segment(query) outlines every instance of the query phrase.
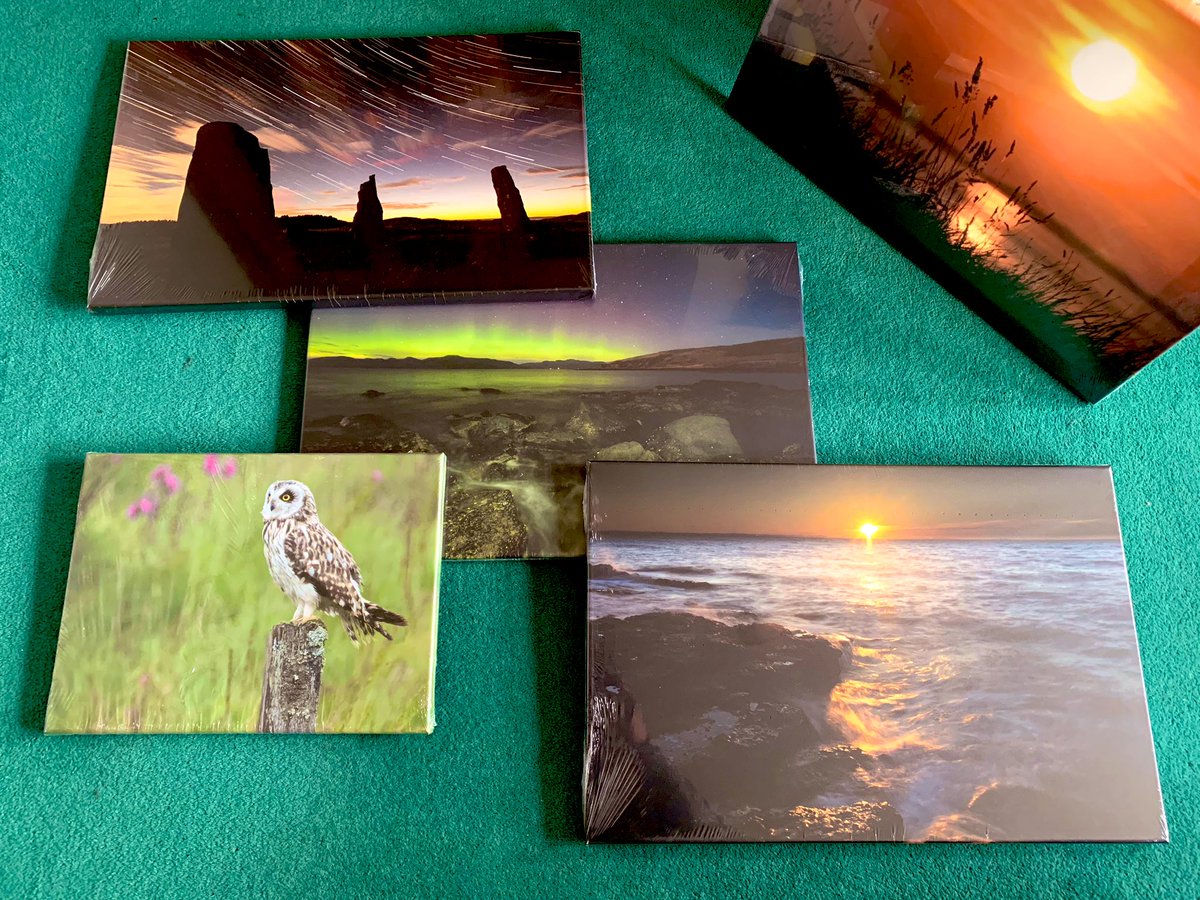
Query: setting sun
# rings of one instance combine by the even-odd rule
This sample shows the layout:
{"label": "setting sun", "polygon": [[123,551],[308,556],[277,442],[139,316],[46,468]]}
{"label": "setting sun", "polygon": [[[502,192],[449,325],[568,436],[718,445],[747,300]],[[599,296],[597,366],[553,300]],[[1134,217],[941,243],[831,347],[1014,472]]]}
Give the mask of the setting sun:
{"label": "setting sun", "polygon": [[1112,39],[1103,39],[1087,45],[1076,54],[1071,65],[1071,76],[1076,87],[1086,98],[1098,102],[1111,102],[1126,96],[1135,86],[1138,73],[1138,61],[1126,47]]}
{"label": "setting sun", "polygon": [[865,523],[859,527],[859,533],[863,535],[868,541],[872,539],[879,529],[877,525],[870,523]]}

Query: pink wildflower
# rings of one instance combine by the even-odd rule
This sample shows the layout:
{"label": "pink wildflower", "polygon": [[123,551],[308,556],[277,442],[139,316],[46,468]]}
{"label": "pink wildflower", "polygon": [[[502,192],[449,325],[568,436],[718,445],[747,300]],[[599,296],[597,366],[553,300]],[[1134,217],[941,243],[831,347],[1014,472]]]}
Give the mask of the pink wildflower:
{"label": "pink wildflower", "polygon": [[137,519],[140,516],[139,503],[135,502],[129,506],[126,511],[126,515],[128,519],[133,520]]}
{"label": "pink wildflower", "polygon": [[235,459],[231,458],[224,462],[221,468],[221,473],[224,478],[231,478],[235,476],[237,472],[237,464]]}
{"label": "pink wildflower", "polygon": [[161,464],[154,469],[151,474],[151,482],[160,484],[164,489],[168,495],[176,493],[181,485],[178,477],[170,466],[165,464]]}
{"label": "pink wildflower", "polygon": [[214,477],[220,475],[220,465],[219,460],[216,454],[209,454],[205,456],[203,463],[203,469],[206,474]]}
{"label": "pink wildflower", "polygon": [[371,476],[372,480],[378,483],[384,481],[384,476],[381,470],[376,469],[372,471]]}
{"label": "pink wildflower", "polygon": [[143,496],[136,504],[138,510],[141,514],[149,516],[154,514],[157,509],[157,502],[149,496]]}

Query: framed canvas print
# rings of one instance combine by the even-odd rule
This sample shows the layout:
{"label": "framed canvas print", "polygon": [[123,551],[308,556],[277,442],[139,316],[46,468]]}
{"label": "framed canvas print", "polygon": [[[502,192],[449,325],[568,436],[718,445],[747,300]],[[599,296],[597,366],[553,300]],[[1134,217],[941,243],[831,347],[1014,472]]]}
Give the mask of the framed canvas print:
{"label": "framed canvas print", "polygon": [[1200,180],[1196,176],[1195,147],[1200,136],[1200,6],[1189,0],[1058,0],[1034,4],[1008,4],[969,0],[773,0],[728,101],[735,117],[955,294],[1084,400],[1100,400],[1200,324]]}
{"label": "framed canvas print", "polygon": [[1110,470],[1103,468],[970,468],[593,463],[588,471],[588,719],[584,774],[586,835],[592,841],[1166,841],[1167,832]]}
{"label": "framed canvas print", "polygon": [[392,302],[588,297],[593,291],[589,196],[578,33],[553,32],[397,39],[135,42],[128,49],[100,223],[92,259],[88,303],[94,309],[297,300],[340,305]]}
{"label": "framed canvas print", "polygon": [[86,458],[58,647],[45,725],[50,733],[187,732],[430,732],[434,725],[434,681],[445,464],[441,455],[135,455],[91,454]]}
{"label": "framed canvas print", "polygon": [[595,247],[599,285],[595,299],[579,303],[319,310],[312,314],[302,440],[304,451],[446,452],[450,464],[445,545],[447,558],[580,557],[584,552],[582,509],[584,465],[588,459],[814,462],[799,266],[794,244],[628,244]]}

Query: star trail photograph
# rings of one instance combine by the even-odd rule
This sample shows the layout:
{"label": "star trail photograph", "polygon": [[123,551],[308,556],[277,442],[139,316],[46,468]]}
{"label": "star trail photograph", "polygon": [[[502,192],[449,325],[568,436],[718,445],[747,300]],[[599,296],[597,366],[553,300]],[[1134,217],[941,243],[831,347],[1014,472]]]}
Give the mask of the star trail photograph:
{"label": "star trail photograph", "polygon": [[356,40],[136,42],[129,45],[89,288],[92,308],[297,300],[353,305],[382,300],[585,298],[593,291],[590,208],[578,34],[554,33]]}

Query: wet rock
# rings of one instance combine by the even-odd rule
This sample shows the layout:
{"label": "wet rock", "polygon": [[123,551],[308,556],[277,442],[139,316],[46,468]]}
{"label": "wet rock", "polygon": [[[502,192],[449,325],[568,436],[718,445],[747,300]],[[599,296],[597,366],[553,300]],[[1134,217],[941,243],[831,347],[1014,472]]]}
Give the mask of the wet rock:
{"label": "wet rock", "polygon": [[509,454],[505,454],[499,457],[484,463],[481,474],[481,479],[487,482],[508,481],[518,479],[521,474],[520,462],[516,456]]}
{"label": "wet rock", "polygon": [[483,460],[504,454],[511,454],[521,445],[523,436],[533,422],[531,418],[516,414],[500,414],[483,413],[455,418],[450,427],[451,434],[466,444],[465,452],[470,459]]}
{"label": "wet rock", "polygon": [[904,840],[905,828],[903,818],[889,803],[878,801],[860,801],[849,805],[823,808],[800,806],[788,808],[753,809],[738,817],[749,839],[831,841],[881,841]]}
{"label": "wet rock", "polygon": [[444,557],[463,559],[513,558],[526,556],[528,546],[528,533],[513,495],[509,491],[498,488],[464,488],[454,479],[447,498],[444,537]]}
{"label": "wet rock", "polygon": [[727,419],[711,415],[692,415],[672,422],[655,431],[645,443],[647,448],[659,454],[662,459],[672,461],[706,461],[741,458],[744,452],[733,434]]}
{"label": "wet rock", "polygon": [[600,460],[638,461],[656,461],[660,459],[659,454],[648,450],[640,443],[635,441],[627,441],[615,444],[597,451],[593,458]]}
{"label": "wet rock", "polygon": [[593,442],[605,435],[619,432],[628,427],[628,423],[622,418],[604,411],[587,403],[582,403],[565,425],[565,431],[587,442]]}
{"label": "wet rock", "polygon": [[842,652],[825,639],[766,623],[729,625],[682,613],[650,613],[621,619],[605,617],[592,622],[593,656],[602,666],[594,689],[605,690],[604,678],[615,677],[641,707],[649,740],[704,726],[712,709],[720,709],[739,720],[765,722],[765,713],[756,717],[750,705],[777,704],[792,710],[803,699],[825,700],[842,672]]}
{"label": "wet rock", "polygon": [[375,175],[370,175],[367,181],[359,186],[356,211],[353,219],[352,228],[355,237],[368,248],[376,247],[382,243],[384,235],[384,223],[382,206],[378,196]]}
{"label": "wet rock", "polygon": [[254,135],[232,122],[209,122],[198,129],[179,208],[173,242],[173,253],[180,266],[186,266],[196,282],[207,286],[237,288],[233,282],[247,280],[255,288],[270,291],[296,285],[300,273],[297,258],[274,214],[269,155]]}
{"label": "wet rock", "polygon": [[311,422],[304,432],[303,448],[304,452],[371,452],[394,453],[436,453],[441,451],[418,433],[400,427],[384,416],[373,414],[361,414],[339,418],[329,417]]}

